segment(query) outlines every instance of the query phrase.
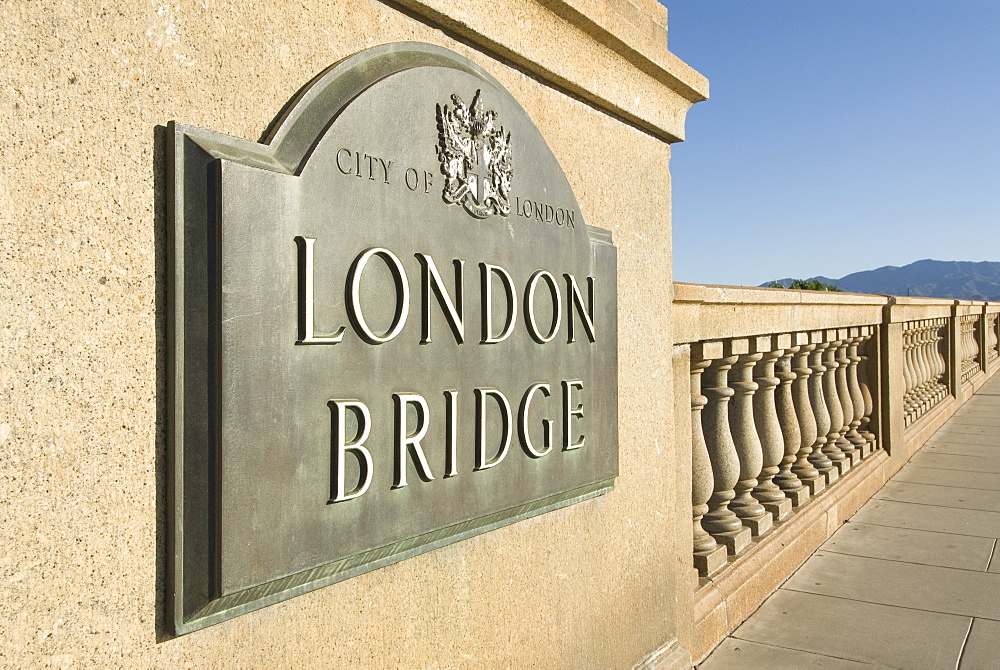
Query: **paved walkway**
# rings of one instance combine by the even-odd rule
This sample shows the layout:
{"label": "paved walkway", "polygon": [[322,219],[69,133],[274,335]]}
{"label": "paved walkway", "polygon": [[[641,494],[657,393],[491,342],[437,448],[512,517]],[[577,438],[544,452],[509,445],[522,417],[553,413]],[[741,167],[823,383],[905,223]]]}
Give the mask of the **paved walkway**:
{"label": "paved walkway", "polygon": [[858,512],[840,529],[698,668],[702,670],[749,668],[943,668],[967,670],[1000,668],[1000,490],[1000,378],[997,374]]}

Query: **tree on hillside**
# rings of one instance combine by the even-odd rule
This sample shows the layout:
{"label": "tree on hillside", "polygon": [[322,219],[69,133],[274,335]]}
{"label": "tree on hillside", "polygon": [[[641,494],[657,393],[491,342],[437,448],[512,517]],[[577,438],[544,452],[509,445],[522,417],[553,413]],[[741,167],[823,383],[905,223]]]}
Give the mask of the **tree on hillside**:
{"label": "tree on hillside", "polygon": [[[824,283],[817,280],[810,280],[794,279],[787,288],[800,290],[811,290],[824,291],[843,292],[843,289],[831,284]],[[786,288],[776,281],[773,281],[767,286],[771,288]]]}

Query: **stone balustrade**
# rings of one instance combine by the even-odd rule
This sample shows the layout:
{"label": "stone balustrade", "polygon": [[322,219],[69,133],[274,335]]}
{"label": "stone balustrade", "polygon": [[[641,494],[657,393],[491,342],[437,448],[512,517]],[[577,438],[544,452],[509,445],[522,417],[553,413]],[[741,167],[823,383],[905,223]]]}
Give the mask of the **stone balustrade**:
{"label": "stone balustrade", "polygon": [[947,382],[947,338],[948,318],[937,318],[906,322],[903,327],[903,347],[905,364],[903,371],[905,387],[903,394],[903,402],[905,411],[904,424],[909,425],[939,403],[950,394]]}
{"label": "stone balustrade", "polygon": [[675,284],[675,345],[686,352],[691,437],[693,548],[695,566],[702,577],[710,576],[750,552],[770,534],[809,508],[813,501],[843,487],[851,472],[888,444],[925,439],[939,423],[937,416],[971,393],[1000,362],[1000,306],[962,301]]}
{"label": "stone balustrade", "polygon": [[971,314],[960,317],[959,345],[961,365],[961,377],[962,383],[969,382],[982,368],[980,360],[980,338],[977,333],[980,329],[981,315],[977,314]]}
{"label": "stone balustrade", "polygon": [[870,363],[862,353],[874,345],[875,324],[845,328],[783,333],[696,343],[691,348],[690,366],[692,415],[694,555],[700,573],[707,576],[725,564],[726,555],[737,556],[752,546],[752,538],[762,537],[809,502],[811,497],[831,486],[878,447],[872,428],[874,406],[868,384]]}
{"label": "stone balustrade", "polygon": [[692,587],[695,616],[690,648],[696,660],[736,626],[845,520],[851,516],[1000,366],[1000,304],[964,301],[674,283],[673,310],[676,441],[691,441]]}

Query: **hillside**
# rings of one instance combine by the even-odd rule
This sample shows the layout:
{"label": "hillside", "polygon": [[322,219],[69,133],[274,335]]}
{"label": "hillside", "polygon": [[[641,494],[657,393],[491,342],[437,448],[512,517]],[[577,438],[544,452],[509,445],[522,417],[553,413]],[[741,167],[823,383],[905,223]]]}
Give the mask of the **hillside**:
{"label": "hillside", "polygon": [[[848,292],[919,296],[957,299],[1000,300],[1000,262],[939,261],[927,259],[918,261],[902,267],[890,266],[850,274],[839,279],[820,276],[807,278],[835,285]],[[783,286],[788,286],[793,280],[787,278],[775,280]],[[760,286],[768,286],[769,281]]]}

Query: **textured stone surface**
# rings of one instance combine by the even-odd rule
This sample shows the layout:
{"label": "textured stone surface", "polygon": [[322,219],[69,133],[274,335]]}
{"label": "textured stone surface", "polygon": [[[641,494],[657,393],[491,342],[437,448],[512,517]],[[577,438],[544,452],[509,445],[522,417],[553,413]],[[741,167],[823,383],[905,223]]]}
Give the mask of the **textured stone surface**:
{"label": "textured stone surface", "polygon": [[983,571],[989,562],[995,540],[989,538],[896,528],[888,526],[853,522],[843,526],[823,546],[823,551],[859,556]]}
{"label": "textured stone surface", "polygon": [[[892,607],[818,595],[779,590],[761,606],[758,612],[733,633],[733,638],[757,642],[850,660],[899,668],[929,668],[951,669],[955,668],[971,622],[970,617]],[[871,626],[872,621],[879,621],[879,626]],[[843,644],[845,639],[852,640],[850,645]]]}
{"label": "textured stone surface", "polygon": [[1000,536],[1000,513],[947,507],[943,507],[885,500],[871,500],[852,519],[858,522],[947,533],[951,533],[994,538]]}
{"label": "textured stone surface", "polygon": [[919,503],[944,507],[954,507],[966,509],[1000,512],[1000,501],[994,492],[976,489],[919,484],[904,482],[889,482],[878,494],[879,499],[902,502]]}
{"label": "textured stone surface", "polygon": [[959,666],[960,670],[991,670],[997,667],[998,659],[1000,659],[1000,622],[987,619],[974,619]]}
{"label": "textured stone surface", "polygon": [[[673,635],[679,556],[690,566],[690,546],[678,540],[691,530],[689,485],[672,465],[670,375],[670,219],[669,147],[653,133],[661,122],[680,129],[689,101],[646,73],[632,77],[628,58],[557,15],[530,2],[519,3],[498,22],[494,5],[473,5],[469,25],[485,27],[486,19],[523,36],[522,49],[574,69],[556,82],[545,79],[554,66],[530,70],[489,55],[516,52],[520,44],[468,40],[420,15],[366,0],[338,2],[73,2],[13,0],[0,5],[0,268],[0,539],[1,544],[0,665],[163,666],[203,665],[446,666],[615,666],[631,664],[658,649]],[[533,118],[566,172],[589,222],[612,230],[619,252],[621,474],[611,495],[465,541],[178,639],[163,638],[165,495],[165,253],[164,166],[155,144],[156,127],[172,119],[255,141],[298,88],[333,62],[372,45],[402,40],[426,41],[456,50],[498,77]],[[584,97],[566,93],[602,83],[607,66],[618,73],[612,88],[634,79],[649,97],[628,97],[628,112],[647,126],[642,131],[599,103],[615,92]],[[664,40],[653,57],[670,64]],[[644,156],[621,170],[623,156]]]}
{"label": "textured stone surface", "polygon": [[991,491],[1000,491],[1000,474],[992,473],[968,472],[952,470],[945,470],[907,465],[901,469],[894,479],[897,481],[946,486],[958,486],[970,489],[981,489]]}
{"label": "textured stone surface", "polygon": [[717,648],[709,659],[698,665],[699,670],[730,670],[734,668],[765,668],[779,670],[801,670],[805,668],[828,668],[832,670],[872,670],[876,668],[887,668],[895,666],[880,666],[797,650],[788,649],[777,646],[728,638]]}
{"label": "textured stone surface", "polygon": [[878,604],[974,617],[1000,618],[1000,576],[990,573],[828,553],[819,551],[784,585],[785,589],[838,597]]}

